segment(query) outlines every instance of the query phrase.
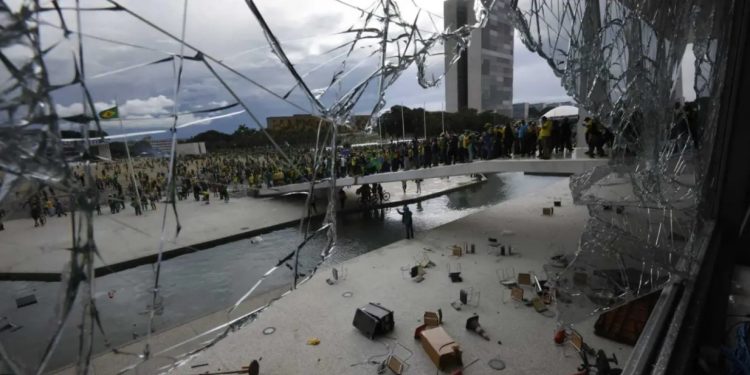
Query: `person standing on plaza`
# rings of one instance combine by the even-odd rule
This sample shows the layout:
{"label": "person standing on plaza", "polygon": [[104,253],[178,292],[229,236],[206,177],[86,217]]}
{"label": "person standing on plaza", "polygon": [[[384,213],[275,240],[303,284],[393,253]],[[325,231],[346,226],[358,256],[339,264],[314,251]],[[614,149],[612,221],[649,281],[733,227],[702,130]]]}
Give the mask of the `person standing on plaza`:
{"label": "person standing on plaza", "polygon": [[539,138],[542,148],[540,156],[541,159],[549,159],[551,152],[551,138],[552,128],[553,124],[551,120],[543,116],[541,120],[542,122],[541,127],[539,131]]}
{"label": "person standing on plaza", "polygon": [[414,237],[413,222],[412,217],[412,213],[409,209],[407,204],[403,206],[403,211],[397,209],[397,211],[402,217],[402,223],[404,224],[406,231],[406,239],[413,239]]}

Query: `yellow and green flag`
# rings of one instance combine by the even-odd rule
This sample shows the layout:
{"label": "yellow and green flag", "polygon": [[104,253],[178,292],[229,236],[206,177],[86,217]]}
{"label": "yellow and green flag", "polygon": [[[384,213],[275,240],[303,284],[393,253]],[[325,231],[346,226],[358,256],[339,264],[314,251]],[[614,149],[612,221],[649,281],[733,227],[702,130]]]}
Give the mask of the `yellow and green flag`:
{"label": "yellow and green flag", "polygon": [[116,105],[115,107],[109,108],[99,112],[99,118],[103,120],[115,119],[120,117],[119,116],[118,108]]}

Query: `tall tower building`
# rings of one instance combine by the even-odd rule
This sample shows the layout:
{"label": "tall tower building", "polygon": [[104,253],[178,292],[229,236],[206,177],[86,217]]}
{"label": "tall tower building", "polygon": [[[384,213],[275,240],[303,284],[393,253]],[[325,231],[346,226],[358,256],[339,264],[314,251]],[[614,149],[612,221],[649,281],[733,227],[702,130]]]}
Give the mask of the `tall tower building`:
{"label": "tall tower building", "polygon": [[[512,116],[513,70],[513,28],[510,22],[510,0],[497,0],[491,12],[485,28],[472,32],[469,48],[464,51],[459,61],[450,69],[445,78],[446,111],[455,112],[461,109],[472,108],[482,111],[494,110],[510,117]],[[475,0],[445,0],[444,5],[444,26],[453,30],[463,25],[476,22],[473,6]],[[446,66],[455,47],[455,43],[446,43]],[[481,0],[488,3],[488,0]]]}

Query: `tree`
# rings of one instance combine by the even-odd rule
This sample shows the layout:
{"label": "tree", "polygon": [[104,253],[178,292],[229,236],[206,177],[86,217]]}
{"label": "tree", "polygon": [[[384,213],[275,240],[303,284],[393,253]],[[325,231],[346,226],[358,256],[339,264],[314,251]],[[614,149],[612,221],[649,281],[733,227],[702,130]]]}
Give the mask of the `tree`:
{"label": "tree", "polygon": [[233,135],[238,136],[242,136],[247,135],[251,133],[250,129],[244,124],[240,124],[233,134]]}

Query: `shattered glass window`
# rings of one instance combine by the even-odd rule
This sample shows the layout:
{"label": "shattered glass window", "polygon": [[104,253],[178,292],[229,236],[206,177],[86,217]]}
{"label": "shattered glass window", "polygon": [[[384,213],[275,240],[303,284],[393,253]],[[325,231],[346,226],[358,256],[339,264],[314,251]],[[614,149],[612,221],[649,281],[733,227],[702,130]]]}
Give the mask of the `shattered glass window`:
{"label": "shattered glass window", "polygon": [[[34,281],[5,280],[3,299],[15,302],[12,317],[0,316],[0,373],[44,373],[72,364],[79,373],[88,373],[95,354],[113,349],[122,372],[149,374],[166,371],[252,321],[274,295],[257,305],[246,304],[264,284],[292,288],[310,278],[322,261],[337,258],[336,165],[340,127],[352,126],[354,113],[378,114],[386,107],[385,94],[403,76],[412,76],[421,88],[435,87],[466,52],[472,31],[483,27],[493,11],[507,11],[525,46],[547,61],[568,92],[597,123],[611,130],[612,161],[570,180],[575,202],[588,206],[590,217],[578,249],[563,272],[549,271],[558,292],[558,319],[566,326],[659,290],[673,281],[694,279],[711,222],[700,210],[719,109],[716,102],[722,83],[730,5],[706,0],[676,2],[650,1],[517,0],[507,7],[494,7],[494,1],[476,0],[467,26],[442,28],[442,20],[412,0],[295,2],[291,11],[288,2],[246,0],[233,9],[205,1],[21,0],[0,2],[0,88],[0,202],[9,214],[31,215],[44,226],[43,211],[62,209],[66,222],[48,238],[25,238],[23,243],[3,242],[3,248],[37,247],[38,269],[18,269],[28,255],[22,251],[11,266],[24,280],[23,272],[44,274]],[[272,269],[254,269],[238,251],[230,264],[215,264],[209,254],[197,253],[192,273],[179,274],[164,262],[165,251],[183,247],[190,254],[202,221],[177,206],[189,166],[178,155],[178,136],[188,129],[238,117],[265,136],[267,153],[279,155],[279,164],[311,174],[304,211],[293,213],[301,231],[289,231],[297,246],[274,260]],[[133,182],[132,207],[164,207],[141,225],[132,225],[97,211],[126,209],[124,195],[101,195],[101,167],[112,159],[101,145],[121,141],[130,160],[141,152],[127,142],[146,136],[162,137],[161,175],[149,176],[165,188],[157,202],[138,188],[142,170],[132,162],[118,172],[125,183]],[[270,133],[260,115],[260,98],[275,111],[308,114],[316,126],[315,143],[310,160],[296,160]],[[200,296],[218,306],[214,321],[179,344],[163,346],[155,335],[163,328],[179,326],[193,305],[187,290],[208,279],[221,285],[213,295]],[[323,221],[311,220],[312,193],[316,181],[332,177]],[[675,106],[685,70],[692,72],[695,100]],[[140,245],[140,265],[123,274],[113,265],[124,261],[122,254]],[[312,14],[326,34],[313,36],[298,24],[302,12]],[[220,271],[232,269],[263,274],[260,279],[223,280]],[[23,315],[42,301],[53,306],[30,323]],[[696,58],[692,67],[682,65],[687,48]],[[246,246],[273,248],[251,237]],[[241,231],[245,223],[232,223]]]}
{"label": "shattered glass window", "polygon": [[[728,50],[723,26],[729,22],[730,5],[708,1],[669,2],[625,1],[517,1],[513,7],[513,22],[525,45],[547,61],[570,95],[588,111],[588,116],[611,129],[613,155],[609,165],[596,168],[570,180],[575,202],[589,206],[590,217],[577,252],[564,272],[554,272],[560,295],[560,322],[570,324],[621,305],[639,297],[659,290],[669,283],[694,278],[707,240],[710,219],[700,213],[702,187],[708,183],[706,176],[716,125],[718,94],[722,80],[722,63]],[[694,100],[679,104],[685,72],[692,73]],[[682,59],[689,48],[696,57],[694,66],[685,66]]]}
{"label": "shattered glass window", "polygon": [[[215,293],[240,297],[219,315],[218,322],[176,346],[161,347],[155,335],[161,328],[180,324],[181,311],[192,307],[182,294],[199,279],[192,275],[176,276],[164,261],[164,252],[184,245],[201,222],[178,207],[189,163],[178,157],[178,136],[188,128],[207,125],[220,119],[241,118],[266,136],[268,152],[280,155],[280,162],[294,169],[311,169],[310,190],[320,177],[336,177],[338,126],[350,126],[354,112],[375,115],[386,106],[384,95],[405,73],[415,75],[421,88],[434,87],[467,48],[472,30],[483,27],[494,2],[476,0],[471,24],[442,30],[442,21],[413,1],[322,1],[318,4],[296,3],[300,9],[289,11],[289,3],[245,1],[240,8],[223,8],[211,2],[175,1],[167,3],[109,0],[51,1],[23,0],[0,2],[2,82],[0,121],[0,202],[12,212],[30,213],[37,225],[44,225],[46,209],[65,216],[67,224],[49,237],[11,244],[14,248],[39,247],[41,251],[37,280],[10,282],[4,297],[16,299],[18,309],[5,327],[21,333],[15,343],[0,338],[3,373],[42,373],[73,364],[79,374],[89,372],[95,353],[114,349],[123,371],[147,374],[165,371],[253,320],[258,311],[243,304],[264,282],[295,286],[313,274],[319,263],[336,255],[336,185],[331,183],[325,217],[320,223],[309,220],[309,208],[301,215],[298,247],[284,256],[258,280],[243,280]],[[256,103],[260,97],[273,99],[274,109],[312,115],[318,128],[312,161],[294,160],[267,130]],[[161,159],[155,162],[164,172],[149,177],[165,189],[156,200],[139,185],[143,175],[142,165],[130,161],[142,152],[128,141],[146,136],[160,137]],[[127,154],[128,166],[115,170],[122,182],[132,185],[132,199],[122,192],[104,196],[99,188],[111,157],[103,144],[121,141]],[[99,211],[128,209],[126,203],[137,210],[165,208],[143,225],[132,225]],[[324,35],[309,35],[298,23],[298,12],[312,12],[328,32]],[[125,274],[113,265],[124,260],[122,253],[147,244],[138,256],[142,265]],[[55,306],[35,322],[19,323],[38,300]],[[219,277],[205,257],[196,269],[203,278]],[[224,24],[209,23],[205,14],[217,13],[232,20]],[[122,349],[122,343],[137,342]],[[446,57],[445,44],[452,46]]]}

